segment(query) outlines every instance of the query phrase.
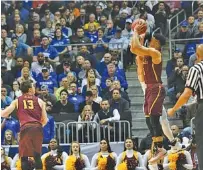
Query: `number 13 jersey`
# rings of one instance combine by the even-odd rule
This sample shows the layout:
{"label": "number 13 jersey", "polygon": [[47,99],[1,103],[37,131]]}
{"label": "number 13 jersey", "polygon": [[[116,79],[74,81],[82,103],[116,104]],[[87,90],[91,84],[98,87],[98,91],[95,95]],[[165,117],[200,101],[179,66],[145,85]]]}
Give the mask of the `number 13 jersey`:
{"label": "number 13 jersey", "polygon": [[18,105],[17,114],[18,118],[21,123],[21,127],[27,123],[36,122],[41,123],[42,111],[42,110],[38,102],[38,98],[36,96],[32,95],[25,94],[25,95],[20,96],[18,99]]}

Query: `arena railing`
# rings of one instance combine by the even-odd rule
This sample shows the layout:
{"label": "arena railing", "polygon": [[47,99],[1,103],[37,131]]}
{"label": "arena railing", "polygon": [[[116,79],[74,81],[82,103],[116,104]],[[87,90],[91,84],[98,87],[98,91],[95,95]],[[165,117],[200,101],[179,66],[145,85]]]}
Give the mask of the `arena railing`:
{"label": "arena railing", "polygon": [[67,132],[66,128],[66,124],[62,122],[55,122],[55,136],[57,136],[57,138],[59,141],[59,143],[66,143],[66,130]]}
{"label": "arena railing", "polygon": [[170,60],[172,57],[172,49],[177,48],[179,48],[181,51],[182,53],[185,49],[185,47],[187,43],[193,43],[197,45],[203,42],[203,38],[190,38],[186,39],[172,39],[170,40],[171,48],[169,49],[170,51]]}
{"label": "arena railing", "polygon": [[[102,43],[98,42],[100,43],[85,43],[71,44],[61,45],[59,46],[53,45],[56,49],[62,47],[64,47],[64,50],[66,46],[67,47],[71,49],[69,52],[70,54],[70,52],[74,54],[72,55],[73,57],[75,53],[76,55],[79,51],[79,48],[78,47],[84,46],[84,45],[88,47],[90,47],[91,47],[92,49],[93,45],[97,45],[108,44],[108,49],[111,50],[118,50],[120,53],[120,57],[121,57],[120,59],[123,64],[123,57],[124,51],[123,53],[124,48],[122,47],[124,47],[124,43],[123,42],[121,43],[122,42],[114,43]],[[41,47],[39,46],[31,46],[33,49],[33,51],[37,48]],[[75,57],[74,60],[75,62]],[[89,50],[91,48],[88,49]],[[90,52],[92,52],[91,50]]]}
{"label": "arena railing", "polygon": [[[172,37],[172,33],[176,28],[176,33],[178,29],[180,24],[184,21],[186,20],[186,14],[183,8],[182,10],[168,20],[169,32],[169,43],[170,57],[171,59],[172,53],[172,41],[171,43]],[[175,20],[176,18],[176,23],[175,27],[171,28],[172,24],[172,21]],[[185,16],[184,17],[184,19],[180,21],[181,15]]]}

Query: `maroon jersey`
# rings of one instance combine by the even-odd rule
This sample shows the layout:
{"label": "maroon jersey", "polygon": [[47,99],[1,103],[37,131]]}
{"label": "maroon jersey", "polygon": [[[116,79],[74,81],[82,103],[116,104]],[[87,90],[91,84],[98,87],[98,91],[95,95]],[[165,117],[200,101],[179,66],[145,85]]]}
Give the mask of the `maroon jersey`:
{"label": "maroon jersey", "polygon": [[27,123],[33,122],[37,122],[41,123],[42,110],[38,102],[38,98],[33,95],[23,95],[18,98],[18,106],[17,115],[20,122],[21,127]]}
{"label": "maroon jersey", "polygon": [[162,62],[158,64],[154,64],[152,61],[152,57],[148,56],[146,58],[145,56],[143,62],[144,72],[144,76],[145,84],[151,84],[162,83],[161,77],[162,69]]}

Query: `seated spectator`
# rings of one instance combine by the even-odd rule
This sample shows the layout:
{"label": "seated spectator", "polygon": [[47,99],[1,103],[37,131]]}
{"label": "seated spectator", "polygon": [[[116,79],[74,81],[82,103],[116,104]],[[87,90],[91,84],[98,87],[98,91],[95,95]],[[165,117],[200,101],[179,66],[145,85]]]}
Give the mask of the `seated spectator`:
{"label": "seated spectator", "polygon": [[110,100],[112,99],[112,94],[114,89],[116,89],[120,91],[121,97],[128,101],[130,105],[131,100],[130,102],[130,100],[128,94],[124,91],[121,90],[121,86],[119,81],[118,80],[114,80],[112,83],[112,84],[109,89],[106,93],[103,98]]}
{"label": "seated spectator", "polygon": [[[45,58],[44,54],[40,52],[40,53],[37,54],[37,61],[36,62],[32,62],[31,68],[32,72],[35,72],[37,76],[42,72],[42,68],[46,67],[45,66]],[[50,67],[50,72],[53,72],[53,68],[51,64]]]}
{"label": "seated spectator", "polygon": [[14,100],[18,98],[18,97],[22,95],[22,91],[20,89],[20,83],[18,81],[14,81],[13,83],[12,90],[9,95],[13,101]]}
{"label": "seated spectator", "polygon": [[6,15],[3,13],[1,13],[1,29],[4,30],[2,29],[8,30],[8,27],[6,19]]}
{"label": "seated spectator", "polygon": [[192,38],[189,36],[191,36],[189,31],[188,30],[188,25],[187,21],[185,21],[181,23],[180,26],[180,30],[175,34],[174,39],[185,39]]}
{"label": "seated spectator", "polygon": [[182,55],[182,53],[179,48],[177,48],[174,50],[173,57],[173,58],[167,61],[166,70],[167,78],[169,78],[174,70],[177,62],[177,59],[181,57]]}
{"label": "seated spectator", "polygon": [[1,109],[4,109],[11,104],[12,100],[7,94],[7,89],[5,87],[1,87]]}
{"label": "seated spectator", "polygon": [[72,37],[72,29],[66,26],[67,24],[66,18],[62,17],[60,18],[61,30],[63,35],[67,40],[71,35]]}
{"label": "seated spectator", "polygon": [[60,24],[61,13],[58,9],[54,14],[53,27],[54,28],[58,27],[57,26],[57,24]]}
{"label": "seated spectator", "polygon": [[132,117],[131,112],[129,106],[129,102],[123,98],[122,98],[119,90],[115,89],[114,89],[112,93],[112,100],[111,98],[109,102],[111,107],[118,110],[118,111],[120,115],[120,120],[125,120],[129,121],[132,126]]}
{"label": "seated spectator", "polygon": [[104,30],[104,35],[107,39],[108,41],[112,40],[110,39],[113,38],[116,32],[116,29],[114,28],[113,21],[111,20],[107,20],[106,27],[105,32]]}
{"label": "seated spectator", "polygon": [[92,85],[90,89],[92,91],[93,95],[93,101],[94,101],[99,104],[101,103],[102,99],[99,95],[99,91],[98,86],[94,85]]}
{"label": "seated spectator", "polygon": [[106,80],[107,78],[111,78],[113,80],[119,80],[122,88],[124,88],[125,91],[128,87],[127,81],[122,77],[116,73],[116,68],[114,64],[112,63],[110,63],[109,65],[108,63],[107,70],[108,71],[106,75],[103,74],[101,82],[101,86],[102,88],[106,88]]}
{"label": "seated spectator", "polygon": [[197,14],[197,19],[196,19],[194,24],[198,26],[199,24],[199,23],[203,22],[203,10],[200,9]]}
{"label": "seated spectator", "polygon": [[[16,14],[10,16],[10,18],[9,16],[7,21],[8,25],[8,29],[10,32],[14,32],[14,30],[15,30],[17,25],[20,24],[24,25],[23,24],[23,20],[22,22],[21,17],[19,14],[20,13],[16,13]],[[15,12],[17,12],[16,10]]]}
{"label": "seated spectator", "polygon": [[1,168],[2,170],[6,169],[4,170],[9,170],[11,166],[12,160],[12,158],[8,157],[5,152],[5,148],[1,147]]}
{"label": "seated spectator", "polygon": [[14,81],[14,75],[13,77],[12,71],[7,71],[7,68],[5,64],[2,64],[1,67],[1,77],[4,83],[8,85],[12,86],[12,82]]}
{"label": "seated spectator", "polygon": [[96,77],[95,73],[87,72],[87,74],[86,83],[83,82],[82,85],[83,83],[82,90],[82,95],[85,96],[86,91],[89,91],[90,90],[92,85],[96,85],[97,87],[98,89],[99,87],[99,94],[101,91],[100,87],[100,83],[101,83],[99,79],[96,79]]}
{"label": "seated spectator", "polygon": [[18,40],[20,42],[25,44],[27,41],[27,36],[24,32],[24,28],[23,25],[19,24],[16,25],[15,33],[13,33],[12,37],[16,37]]}
{"label": "seated spectator", "polygon": [[102,13],[106,16],[107,16],[108,19],[111,18],[111,13],[113,10],[113,2],[111,1],[107,1],[107,7],[104,9],[103,9]]}
{"label": "seated spectator", "polygon": [[98,62],[100,61],[107,50],[108,49],[108,45],[107,43],[108,41],[104,35],[104,30],[101,28],[99,28],[98,31],[98,36],[95,43],[97,43],[93,45],[93,52],[95,56],[96,57]]}
{"label": "seated spectator", "polygon": [[122,32],[122,37],[124,37],[128,39],[128,41],[129,39],[128,44],[130,43],[131,36],[132,38],[133,32],[131,28],[132,22],[132,20],[130,19],[126,19],[125,26],[125,28]]}
{"label": "seated spectator", "polygon": [[45,22],[49,21],[53,22],[54,18],[54,16],[51,12],[49,8],[47,7],[45,10],[41,19],[41,21]]}
{"label": "seated spectator", "polygon": [[103,74],[105,70],[106,68],[107,70],[107,66],[111,61],[111,59],[112,57],[110,53],[106,53],[103,57],[104,60],[100,62],[99,63],[97,67],[97,69],[100,75],[104,75]]}
{"label": "seated spectator", "polygon": [[105,85],[106,83],[106,88],[104,89],[102,89],[102,96],[103,96],[107,93],[108,93],[110,89],[112,86],[113,80],[109,78],[108,79],[107,77],[106,81]]}
{"label": "seated spectator", "polygon": [[17,145],[18,144],[17,140],[16,140],[14,135],[12,131],[8,129],[5,131],[4,142],[3,140],[3,145]]}
{"label": "seated spectator", "polygon": [[19,121],[14,118],[11,116],[5,119],[1,119],[3,120],[1,123],[1,137],[2,135],[1,141],[3,144],[3,138],[5,135],[6,130],[10,130],[11,131],[13,136],[14,136],[14,139],[17,139],[17,134],[18,134],[20,130],[20,126]]}
{"label": "seated spectator", "polygon": [[[112,123],[111,125],[111,122],[115,122],[120,120],[120,115],[117,109],[111,108],[108,100],[102,100],[101,105],[101,110],[98,111],[98,114],[97,112],[94,118],[94,121],[98,123],[99,125],[100,123],[101,131],[101,139],[103,139],[106,135],[107,137],[108,132],[108,128],[109,128],[113,129],[111,130],[111,134],[109,135],[113,135],[112,130],[114,130],[113,127],[114,127]],[[105,129],[105,133],[106,134],[102,133],[104,129]]]}
{"label": "seated spectator", "polygon": [[44,54],[45,58],[51,63],[53,64],[57,64],[59,60],[58,52],[57,52],[56,48],[50,45],[50,42],[47,36],[43,36],[45,37],[42,37],[41,45],[42,46],[36,49],[35,50],[34,54],[33,61],[36,61],[36,57],[40,52]]}
{"label": "seated spectator", "polygon": [[76,61],[72,63],[72,67],[71,65],[72,70],[76,73],[77,77],[78,77],[79,72],[82,70],[83,65],[85,61],[84,57],[82,56],[77,56],[76,59]]}
{"label": "seated spectator", "polygon": [[[52,109],[52,113],[59,114],[66,114],[73,113],[75,112],[74,107],[74,105],[70,102],[68,100],[68,93],[65,89],[61,91],[60,94],[60,100],[58,101],[54,104]],[[70,120],[72,120],[71,118]]]}
{"label": "seated spectator", "polygon": [[99,18],[101,18],[99,22],[100,26],[98,29],[100,28],[104,30],[106,28],[107,16],[105,14],[101,14],[101,17]]}
{"label": "seated spectator", "polygon": [[110,39],[109,44],[109,49],[111,50],[115,49],[119,50],[124,49],[122,50],[127,50],[128,44],[129,44],[127,39],[125,38],[127,37],[123,37],[121,33],[122,33],[122,32],[121,28],[117,27],[116,30],[115,36],[114,37]]}
{"label": "seated spectator", "polygon": [[48,86],[48,90],[50,94],[51,92],[53,95],[56,90],[58,86],[57,87],[57,83],[55,79],[51,76],[49,71],[48,68],[44,67],[43,69],[42,67],[42,77],[39,77],[37,80],[37,82],[36,87],[37,87],[36,91],[38,94],[42,93],[41,90],[40,91],[42,85],[46,85]]}
{"label": "seated spectator", "polygon": [[58,83],[60,83],[62,79],[62,78],[67,77],[68,73],[73,73],[74,75],[75,76],[76,76],[75,72],[72,72],[71,69],[71,63],[67,61],[64,61],[63,64],[63,72],[62,73],[58,75]]}
{"label": "seated spectator", "polygon": [[197,34],[198,31],[198,27],[199,26],[195,25],[195,17],[193,16],[189,16],[187,22],[188,20],[188,31],[190,35],[191,38],[193,38],[195,34]]}
{"label": "seated spectator", "polygon": [[95,56],[93,56],[90,52],[87,47],[87,45],[82,45],[80,48],[78,55],[80,55],[84,57],[85,59],[90,61],[93,68],[96,68],[97,64],[97,60],[96,60]]}
{"label": "seated spectator", "polygon": [[88,25],[88,29],[85,33],[85,37],[86,36],[90,39],[92,43],[95,43],[97,41],[98,37],[98,33],[96,28],[94,24],[95,23],[91,23]]}
{"label": "seated spectator", "polygon": [[61,86],[56,90],[55,95],[57,100],[61,99],[60,98],[60,92],[64,89],[68,91],[69,89],[69,85],[70,87],[71,81],[66,77],[64,77],[63,79],[62,77]]}
{"label": "seated spectator", "polygon": [[129,17],[128,12],[127,10],[122,10],[120,15],[118,17],[117,15],[114,22],[114,26],[117,27],[118,27],[122,30],[124,30],[126,21],[128,18]]}
{"label": "seated spectator", "polygon": [[41,88],[41,92],[38,97],[44,101],[45,102],[50,101],[52,104],[53,106],[57,101],[56,96],[54,94],[50,93],[49,94],[48,87],[47,85],[42,85]]}
{"label": "seated spectator", "polygon": [[51,141],[50,140],[54,138],[55,134],[55,124],[53,116],[52,116],[47,113],[50,113],[53,106],[51,102],[49,101],[47,101],[46,104],[46,108],[48,120],[46,125],[43,128],[43,144],[47,144]]}
{"label": "seated spectator", "polygon": [[8,34],[6,29],[1,29],[1,37],[5,43],[5,45],[7,48],[11,48],[12,47],[12,43],[11,38],[8,37]]}
{"label": "seated spectator", "polygon": [[[119,58],[118,54],[112,54],[111,62],[114,64],[115,64],[117,72],[119,69],[120,72],[125,78],[126,79],[125,71],[123,69],[123,64],[119,59]],[[122,72],[124,73],[121,73]]]}
{"label": "seated spectator", "polygon": [[[194,38],[203,38],[203,22],[201,23],[199,23],[198,27],[198,31],[194,36]],[[201,39],[199,40],[197,40],[197,44],[202,44],[203,42],[203,40]]]}
{"label": "seated spectator", "polygon": [[[88,72],[91,68],[91,64],[89,60],[85,60],[83,64],[82,70],[79,72],[78,77],[78,78],[82,80],[83,79],[86,77],[87,73],[87,70]],[[96,77],[100,79],[101,77],[99,73],[98,73],[96,69],[92,69],[95,70],[92,72],[95,72]]]}
{"label": "seated spectator", "polygon": [[70,38],[70,43],[73,44],[89,43],[92,41],[87,37],[84,35],[84,29],[80,27],[78,28],[77,29],[76,35],[72,35]]}
{"label": "seated spectator", "polygon": [[13,45],[12,48],[14,52],[15,56],[15,58],[23,57],[21,58],[25,59],[30,59],[30,58],[32,54],[32,48],[26,44],[23,43],[18,41],[17,37],[13,37],[12,40]]}
{"label": "seated spectator", "polygon": [[41,35],[40,30],[37,29],[33,31],[33,36],[32,37],[28,39],[28,44],[31,46],[40,46],[41,44]]}
{"label": "seated spectator", "polygon": [[55,30],[55,34],[54,37],[51,42],[50,44],[52,45],[57,49],[58,53],[59,53],[64,50],[67,44],[69,44],[69,42],[62,34],[62,30],[58,28]]}
{"label": "seated spectator", "polygon": [[[54,138],[49,141],[49,147],[48,145],[49,150],[50,151],[46,153],[41,156],[43,167],[45,167],[47,169],[63,169],[65,164],[65,161],[67,157],[68,156],[66,152],[64,152],[55,138]],[[53,161],[50,161],[51,160]]]}
{"label": "seated spectator", "polygon": [[85,101],[84,102],[79,104],[79,112],[83,112],[82,111],[85,105],[91,105],[92,107],[93,112],[96,113],[100,110],[100,105],[97,103],[93,101],[93,95],[92,91],[87,91],[86,94]]}
{"label": "seated spectator", "polygon": [[84,102],[85,99],[84,98],[82,95],[78,94],[77,89],[77,84],[75,83],[70,83],[69,90],[68,101],[73,104],[74,104],[74,106],[75,112],[79,112],[79,105]]}
{"label": "seated spectator", "polygon": [[80,11],[80,16],[76,18],[73,22],[72,27],[75,33],[77,29],[77,28],[82,27],[84,25],[86,25],[84,24],[88,22],[88,16],[86,14],[86,10],[83,8],[81,8]]}
{"label": "seated spectator", "polygon": [[43,30],[42,28],[42,35],[45,36],[50,37],[54,37],[54,30],[52,26],[52,22],[53,21],[49,20],[47,21],[46,22],[46,26]]}
{"label": "seated spectator", "polygon": [[189,68],[193,66],[195,63],[197,59],[196,53],[195,53],[190,56],[188,64]]}
{"label": "seated spectator", "polygon": [[21,71],[21,78],[20,76],[17,80],[20,84],[24,81],[29,80],[33,82],[35,85],[36,83],[35,79],[31,76],[30,71],[28,67],[23,67]]}
{"label": "seated spectator", "polygon": [[93,23],[94,24],[96,29],[98,29],[100,25],[97,21],[96,22],[95,16],[93,13],[89,15],[89,22],[84,25],[84,30],[87,30],[89,26],[89,24]]}

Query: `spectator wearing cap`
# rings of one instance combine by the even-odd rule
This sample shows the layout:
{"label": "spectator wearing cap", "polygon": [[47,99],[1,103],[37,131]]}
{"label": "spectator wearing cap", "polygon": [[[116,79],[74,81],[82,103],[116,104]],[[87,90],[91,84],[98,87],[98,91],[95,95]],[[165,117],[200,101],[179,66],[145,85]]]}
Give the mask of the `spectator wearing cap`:
{"label": "spectator wearing cap", "polygon": [[98,29],[100,25],[96,20],[95,16],[96,15],[92,13],[92,14],[89,15],[89,22],[85,24],[83,28],[85,29],[83,30],[87,30],[89,26],[90,23],[93,23],[94,24],[96,29]]}
{"label": "spectator wearing cap", "polygon": [[122,32],[122,37],[124,37],[128,39],[128,45],[133,34],[133,32],[131,28],[132,22],[132,21],[129,17],[127,20],[126,18],[125,28]]}
{"label": "spectator wearing cap", "polygon": [[203,22],[203,10],[199,10],[197,14],[197,19],[196,19],[194,24],[198,26],[199,24],[199,23]]}
{"label": "spectator wearing cap", "polygon": [[187,22],[188,20],[188,31],[189,33],[191,38],[195,37],[194,36],[198,31],[198,27],[199,26],[195,25],[194,21],[195,23],[195,17],[193,16],[189,16]]}
{"label": "spectator wearing cap", "polygon": [[49,93],[49,91],[47,90],[49,90],[47,85],[42,85],[41,88],[41,92],[38,97],[44,101],[45,103],[49,101],[49,103],[50,101],[53,106],[57,101],[56,96],[53,94]]}
{"label": "spectator wearing cap", "polygon": [[128,39],[127,39],[124,37],[122,37],[122,29],[118,27],[117,26],[115,36],[112,38],[111,39],[109,42],[109,49],[111,50],[115,49],[119,50],[123,50],[127,51],[128,45]]}
{"label": "spectator wearing cap", "polygon": [[131,15],[131,9],[132,8],[128,7],[128,1],[123,1],[121,7],[119,14],[122,14],[124,10],[124,12],[128,15]]}
{"label": "spectator wearing cap", "polygon": [[58,28],[55,30],[55,35],[50,44],[54,46],[57,50],[58,53],[62,52],[64,50],[67,45],[68,44],[70,43],[69,40],[66,39],[62,34],[62,30]]}
{"label": "spectator wearing cap", "polygon": [[13,37],[12,40],[13,45],[12,48],[14,55],[16,58],[21,57],[24,59],[26,59],[31,58],[32,52],[33,51],[31,47],[26,44],[23,43],[18,41],[17,37]]}
{"label": "spectator wearing cap", "polygon": [[11,71],[8,71],[6,65],[5,64],[1,64],[1,77],[4,83],[10,86],[12,86],[13,80],[14,82],[14,77]]}
{"label": "spectator wearing cap", "polygon": [[177,48],[174,50],[173,57],[173,58],[167,61],[166,70],[167,77],[171,77],[170,76],[175,68],[176,67],[177,59],[181,57],[182,57],[182,53],[179,48]]}
{"label": "spectator wearing cap", "polygon": [[125,91],[128,87],[128,84],[126,80],[120,75],[116,72],[116,68],[114,64],[113,63],[109,63],[107,67],[107,73],[102,75],[101,84],[101,88],[106,88],[106,79],[111,78],[109,79],[115,80],[119,80],[121,84],[121,87],[124,88]]}
{"label": "spectator wearing cap", "polygon": [[76,73],[72,71],[71,70],[71,62],[70,61],[67,61],[63,62],[63,73],[59,74],[58,77],[58,83],[60,83],[62,79],[62,78],[67,77],[68,73],[71,72],[76,76]]}
{"label": "spectator wearing cap", "polygon": [[190,38],[190,34],[188,30],[188,25],[187,21],[185,21],[181,23],[180,26],[180,30],[175,34],[174,39],[185,39]]}
{"label": "spectator wearing cap", "polygon": [[114,24],[116,28],[117,26],[123,30],[125,27],[126,19],[128,19],[128,11],[126,10],[122,10],[121,14],[119,15],[121,16],[117,16],[115,19],[115,20]]}
{"label": "spectator wearing cap", "polygon": [[5,87],[1,87],[1,109],[4,109],[11,104],[12,100],[8,95],[7,93],[7,89]]}
{"label": "spectator wearing cap", "polygon": [[106,24],[106,28],[104,32],[104,36],[106,37],[109,42],[111,38],[113,38],[116,32],[116,28],[114,28],[114,24],[112,20],[107,20]]}
{"label": "spectator wearing cap", "polygon": [[91,105],[92,107],[93,112],[96,114],[100,109],[100,105],[94,101],[93,100],[93,95],[92,91],[88,91],[86,92],[85,101],[84,102],[79,104],[79,112],[81,113],[83,109],[85,106],[86,105]]}
{"label": "spectator wearing cap", "polygon": [[68,94],[67,89],[66,91],[65,89],[61,91],[60,94],[60,100],[58,101],[53,105],[52,112],[56,114],[62,114],[60,113],[64,114],[73,113],[75,112],[74,107],[74,105],[66,99],[68,99]]}
{"label": "spectator wearing cap", "polygon": [[[45,67],[45,58],[44,54],[40,52],[41,53],[38,53],[37,57],[37,61],[36,62],[32,62],[31,68],[32,72],[35,72],[37,76],[42,72],[42,68]],[[53,68],[50,64],[50,68],[49,71],[52,72],[53,72]]]}
{"label": "spectator wearing cap", "polygon": [[39,52],[40,54],[40,52],[44,54],[45,58],[47,58],[48,61],[53,64],[58,64],[59,60],[58,52],[57,52],[56,48],[51,45],[50,44],[49,38],[47,36],[43,36],[45,37],[42,37],[41,46],[39,48],[35,49],[34,54],[33,61],[36,61],[36,57]]}
{"label": "spectator wearing cap", "polygon": [[37,80],[36,88],[37,86],[36,92],[39,94],[43,92],[40,90],[42,85],[47,85],[48,87],[49,94],[50,93],[54,94],[55,90],[56,92],[57,87],[57,83],[55,79],[51,76],[50,77],[50,73],[48,69],[49,68],[44,67],[43,69],[42,67],[42,77],[39,77]]}

